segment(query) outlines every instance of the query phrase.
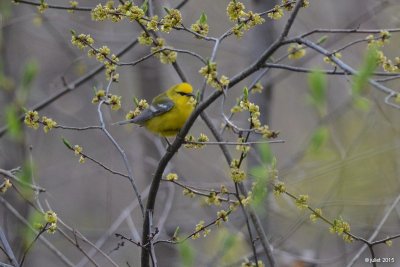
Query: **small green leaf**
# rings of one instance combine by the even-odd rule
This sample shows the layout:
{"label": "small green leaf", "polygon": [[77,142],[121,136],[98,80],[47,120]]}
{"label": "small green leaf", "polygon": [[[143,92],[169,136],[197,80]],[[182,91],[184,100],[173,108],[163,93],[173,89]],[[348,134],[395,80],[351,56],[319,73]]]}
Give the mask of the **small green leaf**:
{"label": "small green leaf", "polygon": [[329,36],[325,35],[323,36],[317,40],[317,44],[321,44],[325,42],[328,38],[328,37]]}
{"label": "small green leaf", "polygon": [[273,154],[270,147],[268,143],[262,143],[257,146],[260,156],[264,164],[270,164],[273,160]]}
{"label": "small green leaf", "polygon": [[202,13],[199,20],[199,24],[206,24],[207,22],[207,16],[203,11]]}
{"label": "small green leaf", "polygon": [[266,175],[263,175],[259,176],[255,176],[255,180],[256,180],[255,184],[254,184],[252,192],[253,192],[253,201],[251,202],[254,207],[257,208],[261,206],[262,205],[267,194],[267,188],[268,176]]}
{"label": "small green leaf", "polygon": [[134,97],[133,100],[136,106],[139,106],[139,101],[137,97]]}
{"label": "small green leaf", "polygon": [[62,136],[62,140],[65,146],[70,149],[73,150],[73,148],[71,144],[68,140],[63,137]]}
{"label": "small green leaf", "polygon": [[11,137],[16,140],[20,140],[21,136],[21,126],[17,113],[16,107],[14,105],[10,105],[5,108],[6,118],[7,123],[9,131],[8,132]]}
{"label": "small green leaf", "polygon": [[226,252],[230,250],[234,246],[237,241],[237,236],[235,235],[228,235],[223,241],[223,249],[222,251]]}
{"label": "small green leaf", "polygon": [[74,36],[76,36],[76,31],[72,29],[71,28],[70,33]]}
{"label": "small green leaf", "polygon": [[360,94],[364,88],[369,79],[375,70],[377,66],[378,54],[376,49],[374,48],[370,48],[367,52],[362,65],[357,75],[353,78],[353,82],[352,91],[355,96]]}
{"label": "small green leaf", "polygon": [[170,14],[170,9],[168,9],[168,8],[164,6],[163,8],[167,14]]}
{"label": "small green leaf", "polygon": [[309,74],[308,79],[309,86],[310,88],[309,93],[309,97],[311,101],[312,104],[316,107],[320,109],[325,107],[326,101],[326,92],[327,84],[326,75],[323,73],[319,71],[314,71]]}
{"label": "small green leaf", "polygon": [[34,60],[30,60],[25,64],[22,76],[22,80],[21,85],[22,85],[22,89],[26,90],[29,89],[37,75],[38,71],[38,65],[36,61]]}
{"label": "small green leaf", "polygon": [[194,258],[195,254],[194,250],[190,244],[188,243],[190,242],[183,242],[178,245],[180,254],[181,262],[183,267],[190,267],[194,266]]}
{"label": "small green leaf", "polygon": [[148,9],[148,0],[145,0],[141,6],[140,8],[145,12],[143,13],[147,13]]}
{"label": "small green leaf", "polygon": [[362,111],[368,111],[370,108],[370,102],[367,98],[361,97],[356,97],[353,99],[353,103],[356,108]]}
{"label": "small green leaf", "polygon": [[311,148],[315,151],[321,148],[322,145],[328,140],[329,136],[329,131],[327,127],[319,127],[313,134],[313,135],[311,139]]}
{"label": "small green leaf", "polygon": [[180,228],[181,227],[177,226],[174,232],[173,237],[176,239],[178,236]]}
{"label": "small green leaf", "polygon": [[243,92],[243,97],[244,95],[243,100],[246,101],[248,100],[249,91],[248,93],[248,88],[246,87],[244,87]]}

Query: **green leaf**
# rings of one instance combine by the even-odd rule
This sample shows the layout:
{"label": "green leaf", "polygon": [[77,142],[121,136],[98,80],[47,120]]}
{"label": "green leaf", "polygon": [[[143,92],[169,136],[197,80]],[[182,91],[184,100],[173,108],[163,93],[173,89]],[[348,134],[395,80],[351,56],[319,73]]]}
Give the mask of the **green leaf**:
{"label": "green leaf", "polygon": [[230,250],[234,246],[237,241],[237,236],[235,235],[228,235],[223,241],[223,251],[226,252]]}
{"label": "green leaf", "polygon": [[368,111],[370,108],[370,102],[367,98],[361,97],[356,97],[353,99],[353,103],[356,108],[362,111]]}
{"label": "green leaf", "polygon": [[143,13],[147,13],[148,9],[148,0],[145,0],[141,6],[140,8],[145,12]]}
{"label": "green leaf", "polygon": [[243,92],[244,97],[243,98],[244,101],[247,101],[248,99],[249,92],[247,87],[244,87]]}
{"label": "green leaf", "polygon": [[199,20],[199,24],[206,24],[207,22],[207,16],[203,11],[202,13]]}
{"label": "green leaf", "polygon": [[323,144],[328,140],[329,136],[329,131],[327,127],[322,126],[317,129],[316,130],[313,134],[312,138],[311,139],[311,147],[313,150],[317,150],[320,149]]}
{"label": "green leaf", "polygon": [[32,177],[34,173],[34,166],[32,162],[26,161],[23,166],[20,175],[19,179],[20,178],[22,182],[21,185],[21,192],[25,198],[30,199],[33,197],[33,192],[30,187],[29,187],[23,184],[31,184],[32,182]]}
{"label": "green leaf", "polygon": [[5,110],[6,116],[6,120],[8,127],[9,131],[8,132],[11,137],[15,140],[20,140],[20,139],[22,136],[21,128],[21,124],[19,120],[16,108],[14,105],[8,105]]}
{"label": "green leaf", "polygon": [[256,181],[253,187],[253,201],[251,202],[254,207],[256,208],[260,207],[263,203],[265,198],[267,195],[267,188],[268,176],[266,175],[263,175],[259,176],[255,176],[255,179]]}
{"label": "green leaf", "polygon": [[134,97],[133,100],[136,106],[139,106],[139,101],[137,97]]}
{"label": "green leaf", "polygon": [[190,267],[194,266],[194,259],[195,254],[194,250],[190,244],[188,243],[190,242],[183,242],[178,245],[181,260],[182,266],[183,267]]}
{"label": "green leaf", "polygon": [[32,83],[36,77],[38,72],[38,65],[36,61],[32,59],[25,64],[23,71],[21,84],[22,88],[22,89],[26,90],[30,88],[32,84]]}
{"label": "green leaf", "polygon": [[327,84],[326,75],[323,73],[319,71],[314,71],[309,74],[308,78],[309,88],[310,86],[309,94],[309,98],[311,102],[316,108],[321,109],[325,107],[326,103],[326,92]]}
{"label": "green leaf", "polygon": [[177,226],[174,232],[173,237],[176,239],[178,236],[180,228],[181,227]]}
{"label": "green leaf", "polygon": [[329,36],[325,35],[323,36],[317,40],[317,44],[321,44],[325,42],[328,38],[328,37]]}
{"label": "green leaf", "polygon": [[370,48],[367,52],[366,57],[365,55],[364,60],[357,75],[354,76],[353,80],[352,91],[354,95],[358,95],[363,92],[362,91],[367,83],[372,74],[375,70],[377,66],[378,54],[376,49],[374,48]]}
{"label": "green leaf", "polygon": [[65,146],[70,149],[73,150],[73,148],[71,144],[68,140],[63,137],[62,136],[62,140]]}
{"label": "green leaf", "polygon": [[268,143],[262,143],[257,146],[260,156],[264,164],[270,164],[272,161],[274,157],[270,147]]}
{"label": "green leaf", "polygon": [[170,9],[168,9],[168,8],[164,6],[163,8],[167,14],[170,14]]}

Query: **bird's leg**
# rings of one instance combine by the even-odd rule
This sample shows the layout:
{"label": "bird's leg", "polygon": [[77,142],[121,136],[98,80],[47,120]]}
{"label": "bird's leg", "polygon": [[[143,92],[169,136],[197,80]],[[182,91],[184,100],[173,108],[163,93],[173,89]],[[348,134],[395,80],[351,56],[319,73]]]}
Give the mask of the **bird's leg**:
{"label": "bird's leg", "polygon": [[168,146],[171,146],[171,144],[166,136],[165,138],[164,136],[165,141],[167,142]]}

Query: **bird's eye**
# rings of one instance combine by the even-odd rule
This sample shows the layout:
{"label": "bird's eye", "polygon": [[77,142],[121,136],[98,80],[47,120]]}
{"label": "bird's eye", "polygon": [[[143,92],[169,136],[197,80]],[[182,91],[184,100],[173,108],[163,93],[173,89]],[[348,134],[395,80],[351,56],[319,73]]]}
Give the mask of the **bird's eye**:
{"label": "bird's eye", "polygon": [[177,92],[179,95],[184,96],[190,96],[191,94],[183,92]]}

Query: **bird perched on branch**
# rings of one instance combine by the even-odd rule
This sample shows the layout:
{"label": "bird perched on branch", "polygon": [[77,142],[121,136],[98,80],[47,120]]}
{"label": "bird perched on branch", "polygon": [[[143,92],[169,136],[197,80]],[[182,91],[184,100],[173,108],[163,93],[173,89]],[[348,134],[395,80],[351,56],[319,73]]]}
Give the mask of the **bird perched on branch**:
{"label": "bird perched on branch", "polygon": [[194,109],[196,103],[195,96],[193,93],[193,89],[191,85],[187,83],[181,83],[173,86],[163,93],[155,97],[152,101],[151,105],[134,118],[129,120],[118,122],[117,124],[122,125],[132,123],[145,127],[150,131],[164,137],[170,136],[174,136],[179,132]]}

